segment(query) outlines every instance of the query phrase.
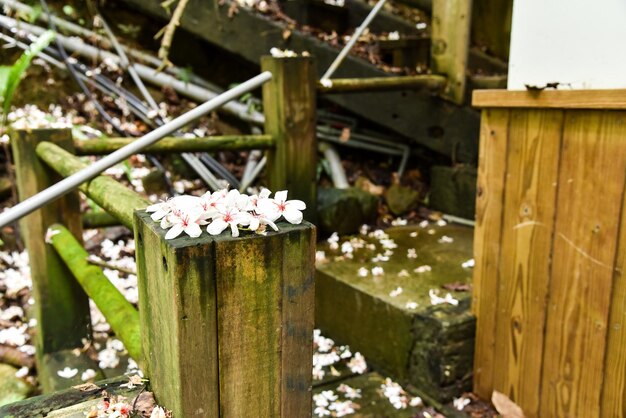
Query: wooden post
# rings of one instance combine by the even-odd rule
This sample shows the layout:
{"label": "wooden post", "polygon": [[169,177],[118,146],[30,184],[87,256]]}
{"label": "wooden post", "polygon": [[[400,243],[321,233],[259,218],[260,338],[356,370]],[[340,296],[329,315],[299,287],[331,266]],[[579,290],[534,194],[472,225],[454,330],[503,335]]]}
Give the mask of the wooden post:
{"label": "wooden post", "polygon": [[314,61],[309,57],[278,58],[264,55],[261,60],[262,71],[272,71],[273,79],[263,85],[263,102],[266,119],[265,126],[265,133],[273,136],[276,143],[275,149],[268,152],[268,186],[272,191],[289,190],[289,198],[304,200],[308,206],[304,214],[306,221],[315,222],[316,208],[316,176],[317,152],[315,111],[316,107],[316,86],[317,82]]}
{"label": "wooden post", "polygon": [[466,79],[466,74],[469,46],[471,20],[472,0],[433,0],[432,26],[431,63],[433,73],[447,75],[448,83],[443,96],[460,105],[464,102]]}
{"label": "wooden post", "polygon": [[135,218],[140,314],[143,346],[152,387],[159,403],[172,410],[176,417],[241,417],[253,415],[260,418],[309,418],[311,413],[311,366],[313,325],[315,228],[307,223],[297,226],[280,224],[280,232],[269,232],[266,236],[254,235],[232,238],[227,232],[214,238],[205,233],[199,238],[182,237],[165,241],[165,231],[143,211],[136,211]]}
{"label": "wooden post", "polygon": [[[46,391],[57,390],[76,383],[68,379],[59,379],[56,374],[57,370],[47,366],[50,361],[49,355],[83,346],[83,339],[91,339],[91,330],[89,304],[87,296],[53,248],[44,241],[48,227],[57,222],[65,224],[75,237],[82,238],[82,221],[79,204],[78,192],[72,192],[23,218],[20,222],[20,230],[29,254],[37,323],[36,343],[38,369],[41,383]],[[71,129],[52,130],[19,130],[11,133],[11,143],[16,173],[19,198],[23,200],[54,184],[61,178],[39,160],[35,152],[36,145],[43,141],[53,142],[67,149],[72,147]]]}

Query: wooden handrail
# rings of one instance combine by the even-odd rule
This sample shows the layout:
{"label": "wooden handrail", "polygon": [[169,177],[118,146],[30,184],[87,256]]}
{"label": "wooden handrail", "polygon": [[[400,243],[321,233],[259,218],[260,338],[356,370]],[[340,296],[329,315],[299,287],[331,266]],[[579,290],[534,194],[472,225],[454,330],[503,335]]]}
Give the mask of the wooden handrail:
{"label": "wooden handrail", "polygon": [[447,82],[446,77],[439,75],[418,75],[414,76],[383,77],[361,78],[335,79],[329,81],[333,84],[324,85],[318,81],[317,86],[317,91],[324,94],[343,93],[350,93],[378,91],[403,90],[408,89],[426,89],[436,91],[443,90]]}
{"label": "wooden handrail", "polygon": [[[230,135],[228,136],[215,136],[200,138],[192,138],[168,137],[164,138],[154,145],[145,149],[145,153],[159,154],[164,153],[201,152],[206,152],[228,150],[236,151],[240,150],[263,149],[269,149],[275,147],[275,141],[271,135]],[[124,138],[116,137],[114,138],[106,138],[83,140],[74,140],[74,146],[76,150],[76,155],[105,155],[115,151],[129,144],[135,140],[134,138]]]}

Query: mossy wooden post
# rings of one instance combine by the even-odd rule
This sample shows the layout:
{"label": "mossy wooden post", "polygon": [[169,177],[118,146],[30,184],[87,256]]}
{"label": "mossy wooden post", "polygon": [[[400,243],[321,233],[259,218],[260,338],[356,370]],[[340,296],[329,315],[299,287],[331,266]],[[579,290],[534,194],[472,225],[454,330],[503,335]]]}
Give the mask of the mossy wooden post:
{"label": "mossy wooden post", "polygon": [[270,71],[273,75],[273,79],[263,85],[263,102],[266,119],[265,126],[265,133],[273,136],[276,144],[273,150],[268,151],[268,186],[273,191],[289,189],[289,198],[303,200],[307,205],[304,219],[315,223],[316,205],[316,178],[317,150],[315,126],[316,92],[316,73],[313,59],[309,57],[299,57],[279,58],[264,55],[261,60],[262,71]]}
{"label": "mossy wooden post", "polygon": [[[44,241],[48,227],[57,222],[65,224],[75,237],[82,237],[82,219],[80,211],[78,192],[72,192],[25,217],[20,222],[21,235],[24,239],[29,255],[37,324],[36,340],[38,370],[44,390],[49,391],[61,389],[62,383],[73,384],[69,379],[58,379],[55,371],[45,365],[50,363],[48,357],[54,353],[83,346],[82,340],[91,338],[89,305],[87,296],[53,248]],[[23,200],[54,184],[60,177],[39,160],[35,152],[36,145],[43,141],[53,142],[67,149],[72,147],[71,129],[54,130],[18,130],[11,133],[11,144],[15,165],[19,198]]]}
{"label": "mossy wooden post", "polygon": [[431,58],[432,73],[446,75],[449,80],[443,96],[458,104],[463,104],[465,96],[466,74],[469,46],[471,20],[472,0],[433,0]]}
{"label": "mossy wooden post", "polygon": [[159,403],[172,410],[175,417],[213,417],[308,418],[311,413],[311,368],[314,298],[314,274],[315,228],[307,223],[300,225],[279,224],[280,232],[269,232],[267,236],[247,235],[234,239],[226,232],[216,238],[204,233],[198,238],[180,237],[168,241],[164,239],[165,231],[143,211],[136,211],[135,218],[140,314],[143,347],[152,388]]}

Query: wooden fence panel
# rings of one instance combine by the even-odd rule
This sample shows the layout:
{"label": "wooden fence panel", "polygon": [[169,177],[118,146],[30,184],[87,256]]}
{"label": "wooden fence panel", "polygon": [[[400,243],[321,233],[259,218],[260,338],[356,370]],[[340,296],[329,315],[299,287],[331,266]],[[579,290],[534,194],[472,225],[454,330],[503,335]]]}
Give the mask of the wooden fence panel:
{"label": "wooden fence panel", "polygon": [[623,140],[624,113],[603,111],[588,112],[568,111],[564,127],[553,256],[544,357],[541,416],[559,417],[564,416],[599,416],[608,317],[611,299],[612,283],[626,165],[626,144]]}
{"label": "wooden fence panel", "polygon": [[525,412],[530,416],[536,416],[539,408],[539,394],[537,388],[540,384],[545,316],[545,303],[548,287],[560,144],[563,113],[558,111],[526,110],[513,113],[510,120],[509,134],[510,140],[507,155],[507,169],[500,263],[501,278],[497,296],[498,302],[494,360],[495,368],[494,387],[525,405]]}
{"label": "wooden fence panel", "polygon": [[506,167],[506,159],[508,140],[509,110],[488,110],[483,113],[481,130],[479,164],[477,186],[476,221],[474,240],[474,254],[476,261],[474,272],[472,309],[477,318],[474,378],[474,390],[483,397],[490,398],[493,385],[493,359],[495,347],[495,330],[499,269],[499,249],[501,238],[501,228]]}
{"label": "wooden fence panel", "polygon": [[[626,169],[626,91],[562,92],[475,92],[474,103],[483,107],[475,247],[474,311],[477,316],[477,331],[474,390],[488,399],[494,390],[503,392],[522,407],[527,417],[626,417],[626,334],[623,330],[626,316],[626,279],[622,276],[626,257],[626,215],[625,211]],[[509,115],[505,131],[499,134],[507,138],[507,144],[496,148],[490,140],[495,134],[493,118],[496,111]]]}

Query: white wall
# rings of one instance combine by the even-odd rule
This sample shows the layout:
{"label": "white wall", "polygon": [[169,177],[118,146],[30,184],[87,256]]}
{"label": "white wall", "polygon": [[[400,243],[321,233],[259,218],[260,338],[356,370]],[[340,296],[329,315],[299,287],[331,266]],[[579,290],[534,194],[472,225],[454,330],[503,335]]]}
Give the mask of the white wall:
{"label": "white wall", "polygon": [[[626,0],[514,0],[508,82],[508,89],[516,90],[525,89],[524,84],[541,86],[551,82],[570,83],[574,89],[587,89],[626,88]],[[570,87],[561,85],[562,90]]]}

